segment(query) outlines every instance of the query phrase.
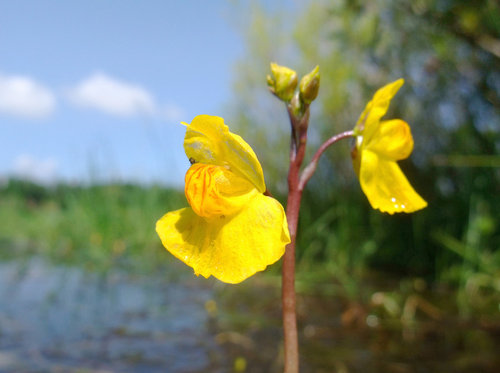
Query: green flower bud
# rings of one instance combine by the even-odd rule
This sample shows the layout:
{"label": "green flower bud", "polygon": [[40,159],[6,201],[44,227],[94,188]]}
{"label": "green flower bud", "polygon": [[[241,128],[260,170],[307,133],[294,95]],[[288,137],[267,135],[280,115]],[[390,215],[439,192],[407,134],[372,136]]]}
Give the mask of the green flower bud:
{"label": "green flower bud", "polygon": [[292,99],[296,86],[297,88],[298,78],[296,72],[284,66],[277,65],[276,63],[270,63],[272,75],[267,75],[267,83],[271,92],[279,98],[284,101],[289,101]]}
{"label": "green flower bud", "polygon": [[320,82],[319,66],[316,66],[311,72],[303,77],[300,82],[299,88],[300,92],[300,96],[302,100],[305,104],[309,104],[314,101],[318,94]]}

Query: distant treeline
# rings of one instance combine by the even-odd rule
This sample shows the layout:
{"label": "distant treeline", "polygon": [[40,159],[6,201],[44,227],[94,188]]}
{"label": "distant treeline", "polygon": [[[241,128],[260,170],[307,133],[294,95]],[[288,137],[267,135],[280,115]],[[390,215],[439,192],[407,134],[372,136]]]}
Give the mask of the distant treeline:
{"label": "distant treeline", "polygon": [[98,269],[105,269],[119,262],[128,265],[149,267],[161,263],[158,257],[165,254],[155,232],[155,221],[169,210],[182,207],[185,203],[185,199],[181,191],[158,186],[142,186],[130,184],[78,185],[59,184],[46,187],[29,181],[10,179],[0,189],[0,245],[2,256],[23,255],[27,253],[47,256],[54,259]]}
{"label": "distant treeline", "polygon": [[[387,215],[372,210],[358,186],[348,187],[328,197],[322,196],[313,187],[305,193],[301,214],[298,240],[298,267],[303,272],[325,271],[348,282],[355,281],[371,269],[380,270],[403,276],[421,276],[431,280],[444,280],[458,285],[465,273],[495,275],[500,269],[498,203],[488,184],[492,179],[477,170],[467,168],[464,172],[478,172],[469,182],[460,186],[465,193],[458,194],[450,193],[448,197],[432,195],[432,184],[426,188],[425,182],[420,182],[419,189],[429,202],[430,207],[414,215]],[[143,186],[131,184],[111,184],[86,186],[61,184],[46,187],[27,181],[10,179],[0,189],[0,244],[3,256],[34,253],[95,268],[108,267],[117,263],[132,265],[149,266],[168,261],[155,233],[155,221],[166,212],[187,205],[182,191],[156,186]]]}

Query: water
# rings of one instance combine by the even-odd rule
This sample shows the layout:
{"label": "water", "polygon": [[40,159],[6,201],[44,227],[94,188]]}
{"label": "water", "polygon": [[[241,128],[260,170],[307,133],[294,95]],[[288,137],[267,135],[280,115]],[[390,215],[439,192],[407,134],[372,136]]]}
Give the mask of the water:
{"label": "water", "polygon": [[[68,372],[73,373],[135,373],[150,372],[195,373],[264,372],[277,373],[282,371],[282,344],[279,279],[260,274],[236,286],[194,277],[190,269],[173,260],[173,270],[148,274],[128,273],[122,270],[112,270],[101,274],[63,265],[51,265],[36,257],[0,262],[0,373]],[[360,290],[366,295],[363,302],[333,293],[320,293],[313,287],[298,294],[298,322],[302,373],[340,372],[345,373],[492,373],[500,372],[500,312],[495,311],[470,317],[461,317],[450,301],[456,295],[441,292],[417,293],[396,291],[400,282],[381,282],[373,279]],[[171,275],[172,271],[181,271],[183,276]]]}
{"label": "water", "polygon": [[120,272],[103,275],[88,273],[78,268],[49,265],[38,259],[19,262],[5,262],[0,264],[0,372],[92,371],[135,372],[199,372],[210,368],[210,356],[217,348],[206,327],[208,317],[203,304],[212,297],[211,289],[179,283],[171,283],[160,278],[132,277]]}

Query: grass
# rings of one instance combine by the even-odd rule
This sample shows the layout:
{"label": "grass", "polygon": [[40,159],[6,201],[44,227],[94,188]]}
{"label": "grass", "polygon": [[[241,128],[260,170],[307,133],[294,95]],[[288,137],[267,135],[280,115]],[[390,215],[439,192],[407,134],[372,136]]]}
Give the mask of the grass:
{"label": "grass", "polygon": [[[305,194],[301,214],[298,239],[297,285],[299,291],[310,292],[318,290],[333,295],[340,295],[361,303],[370,302],[372,291],[366,291],[366,282],[375,276],[379,285],[382,278],[396,278],[421,280],[436,287],[447,286],[456,291],[456,302],[464,316],[479,313],[484,309],[497,309],[500,302],[500,255],[494,246],[497,241],[498,228],[492,211],[480,196],[472,196],[462,238],[452,234],[445,224],[437,225],[436,210],[427,210],[415,215],[388,216],[370,210],[358,190],[350,194],[346,191],[328,201],[319,201],[313,193]],[[59,185],[47,188],[26,181],[10,180],[0,189],[0,255],[4,258],[32,255],[39,255],[57,262],[80,266],[90,270],[104,271],[117,267],[145,272],[161,269],[175,260],[166,255],[155,230],[155,223],[164,213],[187,205],[183,192],[158,186],[145,186],[118,184],[83,186]],[[271,267],[266,273],[272,277],[279,276],[279,264]]]}
{"label": "grass", "polygon": [[31,183],[11,179],[2,190],[0,196],[0,238],[1,256],[8,257],[29,254],[41,255],[56,261],[80,265],[90,269],[105,270],[117,264],[121,266],[150,269],[162,262],[159,257],[164,253],[155,231],[155,223],[165,212],[184,206],[186,201],[180,191],[154,186],[145,187],[133,185],[98,185],[86,187],[61,185],[50,188],[44,188]]}

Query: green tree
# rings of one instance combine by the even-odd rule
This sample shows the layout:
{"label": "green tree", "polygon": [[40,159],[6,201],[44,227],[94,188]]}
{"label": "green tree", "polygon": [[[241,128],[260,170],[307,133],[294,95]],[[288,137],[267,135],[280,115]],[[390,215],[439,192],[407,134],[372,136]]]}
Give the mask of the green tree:
{"label": "green tree", "polygon": [[[415,149],[410,159],[400,164],[416,188],[430,202],[427,210],[413,217],[401,217],[389,221],[386,217],[369,211],[352,170],[347,143],[329,151],[310,185],[302,217],[302,235],[313,239],[302,243],[303,255],[333,260],[331,251],[353,250],[353,254],[346,254],[345,262],[354,263],[362,248],[368,247],[363,259],[379,248],[371,259],[377,265],[432,275],[464,260],[439,239],[443,234],[465,242],[470,232],[471,211],[479,211],[488,228],[475,232],[482,237],[473,246],[478,255],[494,253],[500,245],[500,229],[495,212],[500,210],[497,196],[500,191],[500,6],[495,0],[469,1],[421,0],[414,1],[379,0],[370,2],[354,1],[311,1],[295,9],[284,3],[272,9],[252,5],[250,20],[246,26],[247,52],[236,68],[235,98],[231,123],[241,126],[238,130],[255,148],[265,168],[267,181],[273,191],[284,192],[288,151],[288,122],[280,104],[266,91],[265,78],[271,61],[292,67],[302,75],[318,64],[321,71],[320,94],[312,109],[310,151],[329,136],[353,127],[365,104],[378,87],[403,76],[406,83],[392,105],[390,115],[404,119],[411,125],[415,141]],[[319,229],[314,223],[319,218],[328,234],[321,240],[313,231]]]}

